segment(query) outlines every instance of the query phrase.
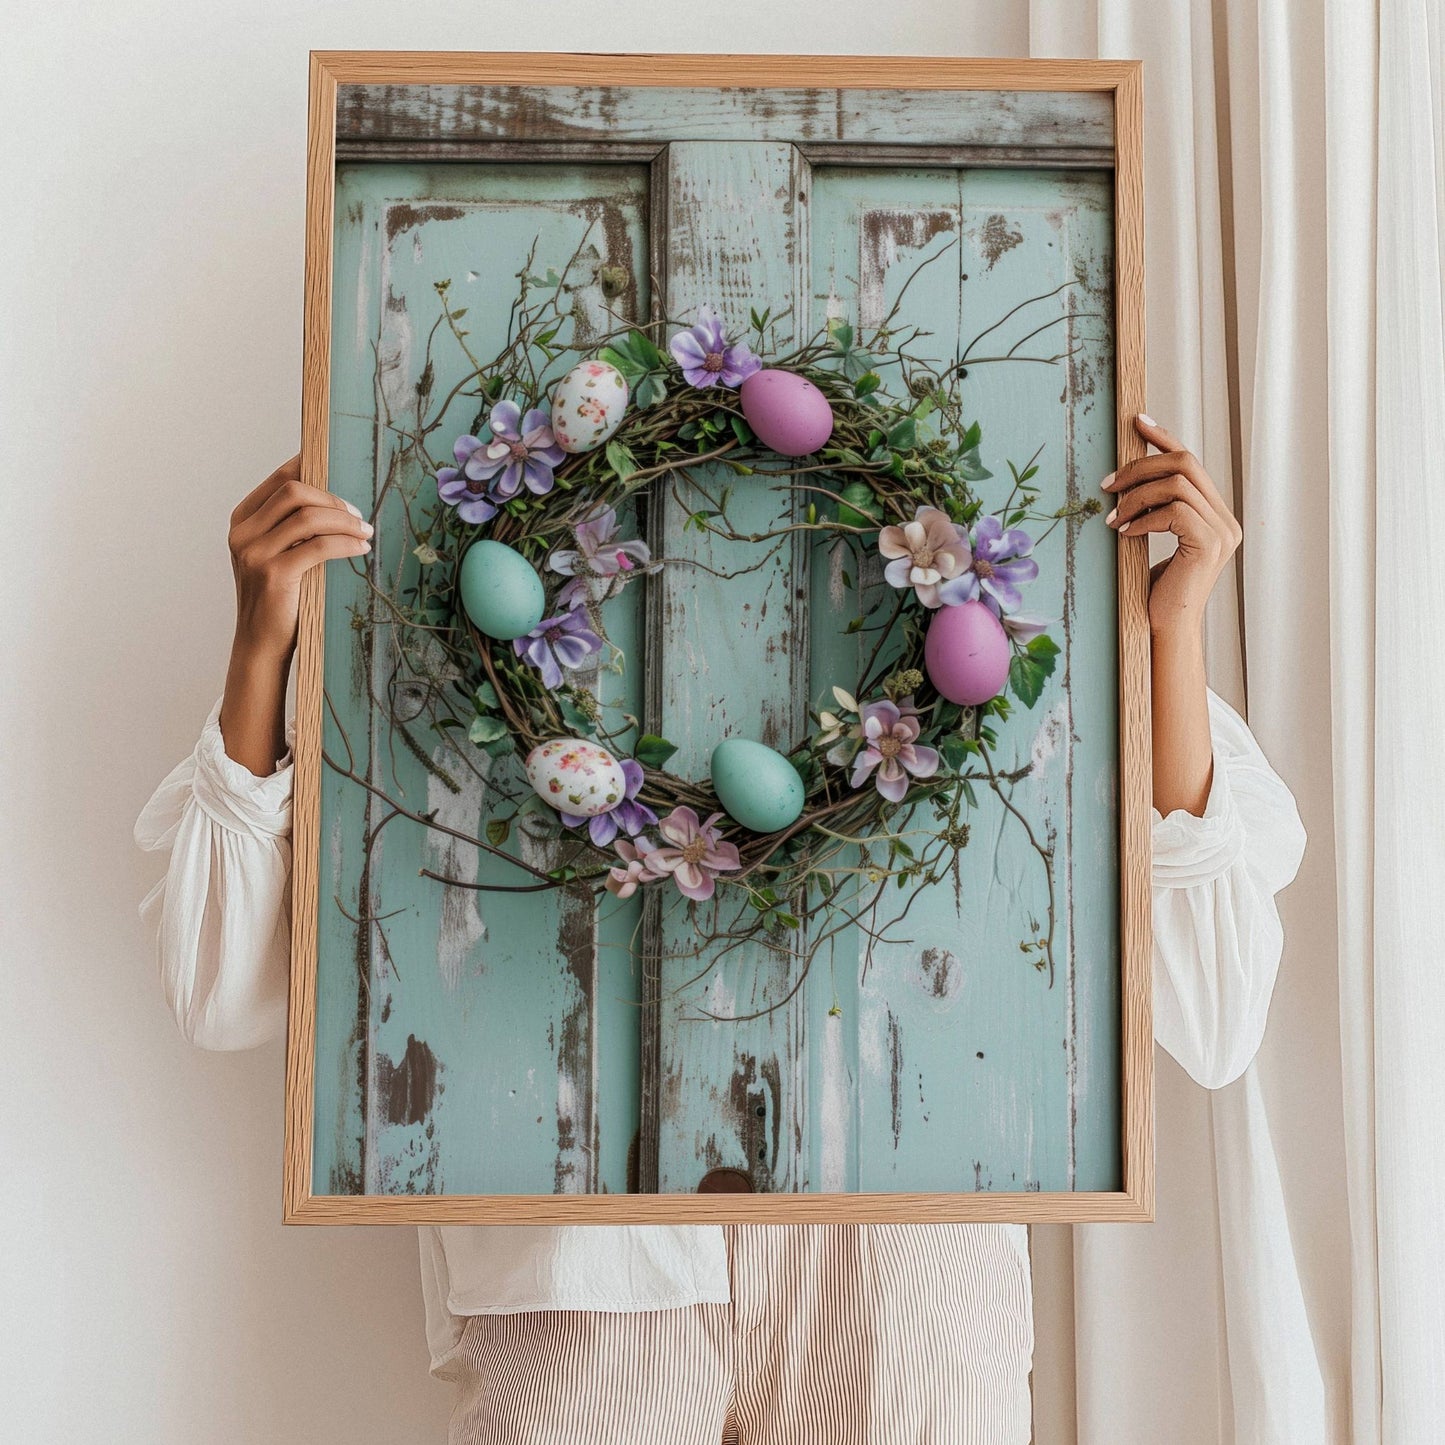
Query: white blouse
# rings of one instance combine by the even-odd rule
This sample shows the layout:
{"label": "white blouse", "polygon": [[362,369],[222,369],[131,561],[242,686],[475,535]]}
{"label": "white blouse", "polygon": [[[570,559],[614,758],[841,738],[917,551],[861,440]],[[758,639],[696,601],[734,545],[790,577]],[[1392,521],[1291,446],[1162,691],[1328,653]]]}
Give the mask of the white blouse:
{"label": "white blouse", "polygon": [[[1290,791],[1268,764],[1244,721],[1213,693],[1209,696],[1215,772],[1204,816],[1153,814],[1154,1007],[1156,1040],[1203,1086],[1216,1089],[1240,1076],[1260,1046],[1282,948],[1282,931],[1273,896],[1294,878],[1306,839]],[[279,1035],[284,1030],[289,954],[290,829],[294,724],[288,727],[288,751],[268,777],[257,777],[225,753],[216,701],[194,751],[163,780],[135,823],[138,846],[169,854],[167,870],[139,907],[154,929],[162,988],[185,1038],[206,1049],[247,1049]],[[452,1226],[420,1229],[421,1272],[433,1364],[453,1349],[468,1315],[546,1309],[634,1311],[729,1300],[728,1270],[722,1230],[714,1226]]]}

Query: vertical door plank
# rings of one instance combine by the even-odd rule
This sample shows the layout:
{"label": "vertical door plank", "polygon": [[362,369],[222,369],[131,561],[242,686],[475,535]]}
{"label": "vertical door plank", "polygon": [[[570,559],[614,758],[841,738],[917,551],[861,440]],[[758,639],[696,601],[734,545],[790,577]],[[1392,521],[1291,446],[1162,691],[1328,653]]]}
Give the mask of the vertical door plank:
{"label": "vertical door plank", "polygon": [[[422,868],[465,882],[526,883],[522,872],[406,819],[386,821],[367,865],[363,842],[391,810],[329,771],[323,778],[323,873],[315,1181],[320,1190],[346,1184],[345,1192],[588,1192],[624,1189],[637,1107],[637,982],[626,945],[635,924],[636,905],[593,905],[587,894],[480,893],[418,876]],[[336,368],[330,483],[377,520],[372,575],[405,585],[419,567],[404,530],[405,508],[429,506],[435,486],[421,461],[398,447],[399,432],[413,427],[430,328],[440,309],[433,283],[446,278],[472,353],[485,358],[500,349],[520,273],[535,242],[534,272],[564,271],[579,345],[610,329],[607,306],[629,315],[646,306],[646,173],[641,167],[367,167],[342,172],[338,189]],[[327,720],[326,753],[344,760],[343,728],[362,774],[412,810],[473,835],[528,794],[519,762],[440,742],[423,717],[401,738],[370,707],[385,697],[395,664],[384,638],[370,651],[358,645],[352,614],[368,598],[359,576],[336,567],[329,580],[326,688],[338,712]],[[560,844],[533,819],[513,825],[512,843],[532,865],[554,867]],[[462,345],[444,327],[431,342],[438,397],[465,373]],[[453,436],[478,428],[477,400],[459,399],[427,449],[445,459]],[[608,606],[607,627],[634,658],[640,597],[625,594]],[[636,714],[642,704],[641,670],[592,678],[605,695]],[[615,264],[634,279],[625,294],[603,298],[597,274]],[[424,769],[411,744],[429,756],[445,778]]]}
{"label": "vertical door plank", "polygon": [[[734,532],[764,531],[792,516],[792,496],[755,477],[737,477],[715,465],[658,490],[660,551],[670,562],[660,582],[659,637],[651,639],[651,666],[657,669],[657,727],[679,750],[668,766],[685,777],[706,778],[712,747],[725,737],[744,737],[787,751],[805,727],[807,679],[806,553],[787,539],[775,546],[727,541],[686,526],[690,513],[715,507],[728,487],[727,517]],[[699,947],[697,918],[709,932],[717,927],[711,904],[698,904],[695,916],[675,896],[662,903],[657,974],[660,1069],[656,1130],[658,1188],[688,1192],[711,1167],[746,1169],[759,1189],[786,1191],[810,1187],[802,1155],[808,1109],[799,1061],[805,1047],[803,1000],[771,1010],[786,994],[796,968],[792,938],[738,947]],[[776,345],[790,345],[805,292],[806,192],[801,163],[791,145],[772,143],[677,143],[666,155],[666,313],[676,321],[689,322],[701,304],[715,306],[737,332],[745,328],[751,306],[783,316]],[[735,1017],[769,1009],[751,1022],[713,1022],[707,1014]],[[720,400],[736,407],[736,393],[720,393]],[[712,573],[752,569],[726,580]]]}
{"label": "vertical door plank", "polygon": [[[1098,521],[1081,528],[1059,527],[1038,549],[1042,576],[1031,588],[1030,609],[1059,621],[1052,631],[1066,651],[1041,700],[1003,724],[995,760],[1000,771],[1026,770],[1011,798],[1053,856],[1055,984],[1019,948],[1048,917],[1048,880],[1038,851],[988,788],[981,786],[956,884],[930,890],[886,941],[833,964],[833,999],[814,995],[809,1019],[828,1041],[809,1066],[822,1101],[815,1124],[835,1188],[955,1190],[1118,1188],[1117,1122],[1107,1115],[1117,1097],[1117,870],[1113,819],[1116,743],[1112,538]],[[994,171],[816,169],[814,173],[814,324],[830,310],[877,325],[920,262],[935,257],[905,292],[899,323],[923,329],[911,350],[944,366],[978,333],[1020,302],[1074,281],[1063,294],[1023,311],[974,355],[1002,356],[1034,327],[1066,312],[1106,310],[1111,262],[1107,176]],[[1045,356],[1079,347],[1074,359],[1059,364],[987,363],[971,368],[963,393],[984,431],[984,458],[996,476],[978,487],[987,507],[995,509],[1009,490],[1006,459],[1022,465],[1042,442],[1040,508],[1049,512],[1095,487],[1113,456],[1112,357],[1099,324],[1065,321],[1018,352]],[[813,651],[815,693],[851,660],[819,635]],[[857,606],[836,576],[826,602]],[[1088,923],[1080,946],[1070,926],[1075,909]],[[1087,588],[1088,607],[1076,606],[1076,578]],[[814,610],[826,603],[820,579],[814,579]]]}

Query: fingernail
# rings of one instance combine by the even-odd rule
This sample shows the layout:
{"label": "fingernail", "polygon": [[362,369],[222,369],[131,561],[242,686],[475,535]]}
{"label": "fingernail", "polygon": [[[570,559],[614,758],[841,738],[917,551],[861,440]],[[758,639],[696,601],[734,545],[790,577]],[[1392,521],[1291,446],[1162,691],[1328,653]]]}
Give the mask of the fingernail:
{"label": "fingernail", "polygon": [[1118,509],[1116,508],[1110,511],[1106,517],[1106,524],[1113,525],[1118,515]]}
{"label": "fingernail", "polygon": [[1117,473],[1111,471],[1101,482],[1101,490],[1109,490],[1114,481]]}
{"label": "fingernail", "polygon": [[1127,533],[1130,524],[1129,522],[1125,522],[1118,527],[1119,534]]}
{"label": "fingernail", "polygon": [[1151,428],[1155,428],[1158,424],[1148,414],[1140,413],[1137,418],[1138,421]]}
{"label": "fingernail", "polygon": [[362,517],[360,509],[350,502],[343,499],[345,507],[358,519]]}
{"label": "fingernail", "polygon": [[364,534],[369,537],[374,534],[374,529],[372,525],[364,521],[363,520],[362,525]]}

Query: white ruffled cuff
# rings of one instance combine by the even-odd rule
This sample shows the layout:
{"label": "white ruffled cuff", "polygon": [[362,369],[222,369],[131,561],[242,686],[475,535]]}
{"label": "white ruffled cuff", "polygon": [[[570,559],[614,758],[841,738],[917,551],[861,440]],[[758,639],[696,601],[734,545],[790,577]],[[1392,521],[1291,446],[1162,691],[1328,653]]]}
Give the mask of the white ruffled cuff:
{"label": "white ruffled cuff", "polygon": [[217,699],[207,718],[194,752],[195,771],[192,785],[198,806],[219,826],[254,837],[290,836],[294,771],[294,719],[286,727],[287,750],[270,774],[261,778],[227,754],[219,722],[222,699]]}
{"label": "white ruffled cuff", "polygon": [[1153,809],[1152,847],[1153,851],[1152,883],[1155,888],[1188,888],[1217,881],[1240,859],[1245,847],[1245,825],[1230,785],[1229,764],[1221,749],[1215,748],[1210,792],[1202,815],[1196,816],[1181,808],[1166,816]]}

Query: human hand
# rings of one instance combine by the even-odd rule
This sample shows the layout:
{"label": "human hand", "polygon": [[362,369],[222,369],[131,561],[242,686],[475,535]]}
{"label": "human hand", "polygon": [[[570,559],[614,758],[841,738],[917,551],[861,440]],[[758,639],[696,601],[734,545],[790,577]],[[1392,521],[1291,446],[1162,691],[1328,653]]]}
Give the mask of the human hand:
{"label": "human hand", "polygon": [[1202,463],[1177,439],[1143,413],[1134,418],[1136,433],[1159,452],[1129,463],[1104,480],[1103,489],[1117,496],[1117,505],[1105,520],[1122,534],[1133,536],[1154,532],[1172,532],[1179,540],[1176,552],[1152,569],[1149,602],[1150,631],[1157,637],[1185,630],[1197,633],[1202,625],[1205,604],[1220,574],[1242,540],[1242,530]]}
{"label": "human hand", "polygon": [[326,491],[300,483],[298,457],[293,457],[246,496],[232,513],[228,538],[237,594],[236,626],[219,722],[227,754],[258,776],[268,775],[285,750],[284,708],[288,675],[297,636],[301,579],[311,567],[331,559],[369,553],[372,528],[353,505]]}
{"label": "human hand", "polygon": [[228,541],[236,587],[237,609],[234,651],[251,658],[288,662],[296,641],[301,579],[311,567],[331,559],[363,555],[370,551],[372,529],[355,506],[332,493],[303,484],[299,479],[299,455],[282,465],[240,502],[231,515]]}

